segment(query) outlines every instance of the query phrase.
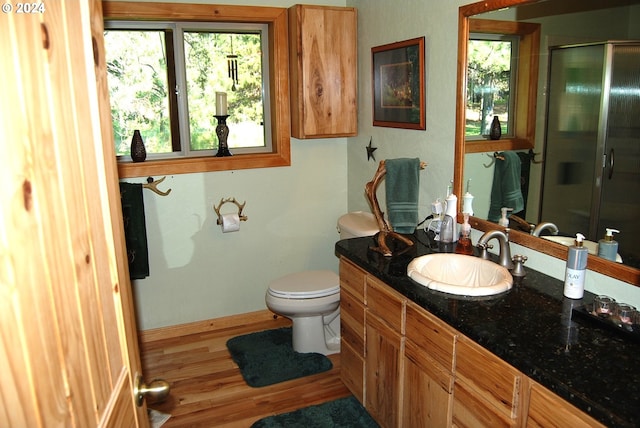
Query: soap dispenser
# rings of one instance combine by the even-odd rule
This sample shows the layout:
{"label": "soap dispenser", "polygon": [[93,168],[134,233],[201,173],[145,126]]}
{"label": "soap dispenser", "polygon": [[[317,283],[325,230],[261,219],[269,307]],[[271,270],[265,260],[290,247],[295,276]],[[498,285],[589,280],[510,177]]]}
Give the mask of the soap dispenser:
{"label": "soap dispenser", "polygon": [[612,261],[616,261],[618,252],[618,242],[613,239],[613,233],[619,233],[617,229],[606,228],[606,232],[605,237],[598,242],[598,256]]}
{"label": "soap dispenser", "polygon": [[467,182],[467,187],[466,192],[463,196],[463,204],[462,213],[469,213],[467,214],[472,215],[474,214],[472,206],[473,201],[474,197],[469,191],[471,178]]}
{"label": "soap dispenser", "polygon": [[569,247],[568,251],[564,287],[564,296],[573,299],[579,299],[583,298],[584,292],[584,283],[585,279],[588,253],[588,249],[583,246],[584,235],[577,233],[574,245]]}
{"label": "soap dispenser", "polygon": [[469,213],[463,213],[464,219],[461,229],[460,237],[456,246],[455,253],[459,254],[470,255],[474,254],[472,242],[470,238],[471,227],[469,223]]}
{"label": "soap dispenser", "polygon": [[455,194],[451,193],[446,199],[446,206],[445,215],[442,221],[440,236],[440,241],[443,243],[451,243],[456,242],[458,238],[457,233],[457,198]]}
{"label": "soap dispenser", "polygon": [[513,211],[513,208],[510,208],[504,207],[502,208],[501,209],[501,217],[498,222],[500,226],[507,227],[509,227],[509,220],[507,216],[509,211]]}

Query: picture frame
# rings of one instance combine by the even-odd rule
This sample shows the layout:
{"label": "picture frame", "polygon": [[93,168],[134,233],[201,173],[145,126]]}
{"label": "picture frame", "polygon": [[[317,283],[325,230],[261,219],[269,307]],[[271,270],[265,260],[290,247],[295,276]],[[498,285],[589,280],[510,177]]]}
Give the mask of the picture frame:
{"label": "picture frame", "polygon": [[372,48],[372,75],[373,125],[378,126],[422,130],[426,130],[425,117],[425,90],[424,86],[425,36]]}

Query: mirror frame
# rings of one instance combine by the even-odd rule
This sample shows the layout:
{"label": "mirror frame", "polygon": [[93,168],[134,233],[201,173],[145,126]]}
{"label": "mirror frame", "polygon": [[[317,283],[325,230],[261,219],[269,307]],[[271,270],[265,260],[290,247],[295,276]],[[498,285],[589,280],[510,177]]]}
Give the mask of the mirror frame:
{"label": "mirror frame", "polygon": [[[538,0],[485,0],[459,7],[458,50],[457,70],[456,109],[455,152],[454,165],[454,185],[453,190],[455,194],[462,195],[463,191],[465,147],[465,112],[467,53],[467,43],[469,35],[469,18],[479,14],[508,7],[538,2]],[[640,269],[612,262],[590,254],[588,258],[588,269],[636,286],[640,286]],[[567,259],[567,247],[560,244],[544,240],[513,229],[510,233],[510,241],[528,248],[563,260]],[[475,217],[470,217],[470,224],[475,230],[486,231],[500,228],[497,224]],[[462,198],[458,198],[459,205]]]}

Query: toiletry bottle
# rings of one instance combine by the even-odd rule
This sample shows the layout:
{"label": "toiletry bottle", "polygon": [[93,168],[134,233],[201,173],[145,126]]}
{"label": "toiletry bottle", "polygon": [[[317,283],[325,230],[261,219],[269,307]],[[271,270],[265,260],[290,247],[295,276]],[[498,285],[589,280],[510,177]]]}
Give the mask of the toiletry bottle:
{"label": "toiletry bottle", "polygon": [[452,243],[457,241],[457,197],[452,192],[446,199],[446,208],[445,215],[442,221],[440,236],[440,241],[444,243]]}
{"label": "toiletry bottle", "polygon": [[509,227],[509,220],[507,216],[507,215],[509,211],[513,211],[513,208],[510,208],[505,207],[501,208],[501,217],[499,220],[499,225],[505,227]]}
{"label": "toiletry bottle", "polygon": [[464,219],[461,229],[460,237],[456,246],[455,253],[459,254],[470,255],[474,254],[472,242],[470,236],[471,227],[468,221],[469,219],[469,213],[463,213]]}
{"label": "toiletry bottle", "polygon": [[474,197],[469,191],[471,178],[467,182],[467,188],[466,192],[463,196],[463,205],[462,212],[465,213],[469,213],[467,214],[472,215],[474,214],[472,206],[472,205]]}
{"label": "toiletry bottle", "polygon": [[587,260],[588,252],[587,248],[583,246],[583,241],[585,237],[581,234],[577,232],[576,237],[575,244],[569,247],[568,252],[566,267],[564,287],[564,296],[573,299],[581,299],[584,294],[584,284],[586,273]]}
{"label": "toiletry bottle", "polygon": [[612,261],[616,261],[618,250],[618,242],[613,239],[613,233],[619,233],[619,231],[615,229],[606,228],[606,233],[605,237],[598,242],[598,256]]}

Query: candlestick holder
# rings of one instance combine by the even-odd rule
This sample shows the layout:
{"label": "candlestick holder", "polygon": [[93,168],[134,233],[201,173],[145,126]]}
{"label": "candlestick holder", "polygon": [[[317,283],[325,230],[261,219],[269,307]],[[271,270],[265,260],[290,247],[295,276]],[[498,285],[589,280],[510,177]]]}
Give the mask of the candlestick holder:
{"label": "candlestick holder", "polygon": [[218,124],[216,127],[216,134],[218,138],[219,144],[218,151],[215,157],[223,157],[232,156],[232,154],[229,150],[227,143],[228,133],[229,135],[229,129],[226,123],[226,119],[230,116],[228,115],[215,115],[214,117],[218,120]]}

